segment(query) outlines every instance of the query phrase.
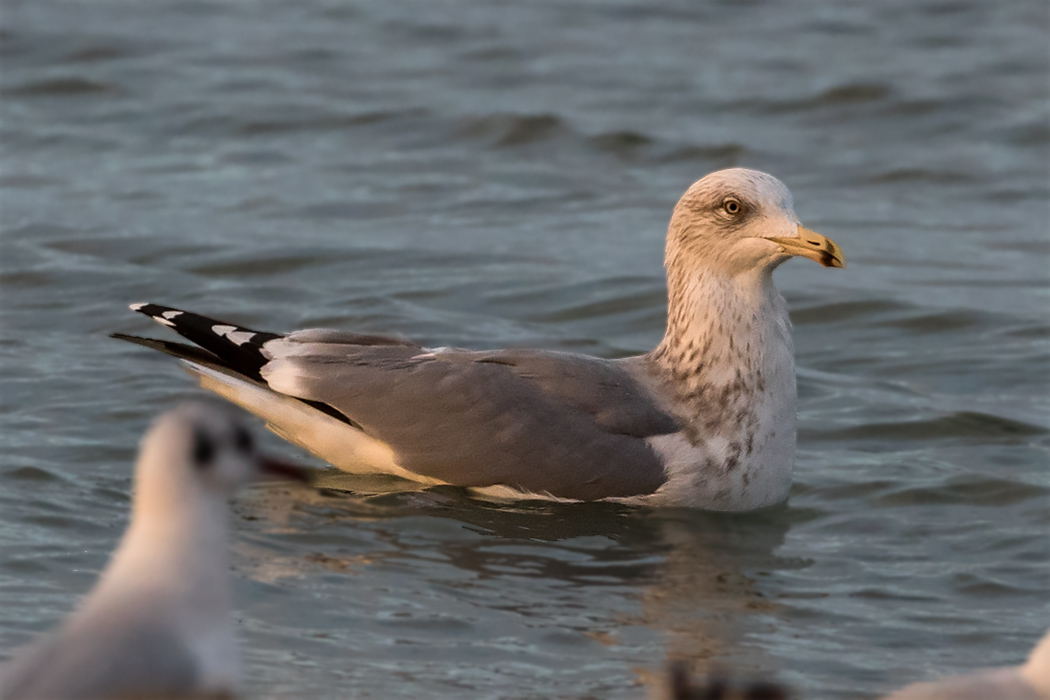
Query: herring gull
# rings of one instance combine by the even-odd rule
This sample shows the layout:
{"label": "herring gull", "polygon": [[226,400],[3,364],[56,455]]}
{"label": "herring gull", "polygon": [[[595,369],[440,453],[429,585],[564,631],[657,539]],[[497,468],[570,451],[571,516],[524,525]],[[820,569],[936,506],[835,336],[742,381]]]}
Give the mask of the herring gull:
{"label": "herring gull", "polygon": [[131,308],[176,331],[197,346],[114,333],[115,336],[182,358],[204,387],[262,417],[273,431],[344,471],[392,474],[427,484],[451,484],[496,497],[600,500],[738,511],[772,505],[787,498],[795,461],[796,397],[792,335],[786,304],[771,280],[774,268],[794,255],[809,258],[827,267],[845,267],[844,255],[834,241],[800,226],[789,190],[778,179],[759,171],[738,168],[715,172],[692,184],[676,205],[668,229],[665,264],[668,283],[668,320],[664,339],[648,354],[613,360],[563,352],[511,349],[503,350],[429,349],[401,339],[322,329],[301,330],[285,335],[258,331],[158,304],[134,304]]}

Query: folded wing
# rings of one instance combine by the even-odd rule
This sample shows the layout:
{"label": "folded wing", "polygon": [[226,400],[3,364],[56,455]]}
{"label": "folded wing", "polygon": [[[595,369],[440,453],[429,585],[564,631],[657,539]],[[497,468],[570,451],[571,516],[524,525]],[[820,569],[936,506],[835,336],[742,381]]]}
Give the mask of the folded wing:
{"label": "folded wing", "polygon": [[403,340],[322,330],[299,331],[288,336],[262,333],[153,304],[139,308],[214,355],[216,363],[285,397],[293,397],[340,420],[390,448],[400,469],[424,479],[467,487],[508,486],[525,491],[583,500],[650,494],[665,482],[664,468],[645,438],[675,432],[679,427],[616,362],[567,353],[513,350],[497,351],[429,350]]}

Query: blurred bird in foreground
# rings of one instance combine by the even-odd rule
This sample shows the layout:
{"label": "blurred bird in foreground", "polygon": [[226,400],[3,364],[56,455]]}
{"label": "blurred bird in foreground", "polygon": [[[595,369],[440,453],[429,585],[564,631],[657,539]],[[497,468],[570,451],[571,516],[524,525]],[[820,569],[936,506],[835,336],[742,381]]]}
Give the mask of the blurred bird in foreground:
{"label": "blurred bird in foreground", "polygon": [[[1048,631],[1023,665],[988,669],[968,674],[947,677],[936,681],[916,683],[886,696],[881,700],[1050,700],[1050,631]],[[786,700],[793,695],[785,687],[773,682],[731,683],[721,678],[694,681],[685,663],[678,662],[670,665],[666,697],[670,700]]]}
{"label": "blurred bird in foreground", "polygon": [[238,648],[232,622],[232,589],[229,572],[227,499],[244,484],[271,476],[306,480],[305,470],[258,455],[251,434],[230,410],[213,404],[187,403],[160,417],[144,437],[135,473],[135,485],[130,522],[120,544],[94,590],[56,633],[14,654],[13,661],[0,672],[0,697],[5,700],[58,699],[231,697],[237,690],[240,676]]}
{"label": "blurred bird in foreground", "polygon": [[1050,631],[1048,631],[1033,651],[1024,665],[987,669],[970,674],[947,677],[936,681],[919,683],[908,686],[888,696],[883,700],[1050,700]]}

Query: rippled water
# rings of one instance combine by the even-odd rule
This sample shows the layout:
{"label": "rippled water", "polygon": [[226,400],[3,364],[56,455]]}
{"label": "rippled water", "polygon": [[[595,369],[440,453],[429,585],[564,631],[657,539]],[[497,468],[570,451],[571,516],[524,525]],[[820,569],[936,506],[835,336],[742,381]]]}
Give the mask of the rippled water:
{"label": "rippled water", "polygon": [[124,305],[150,299],[277,331],[317,325],[409,335],[428,344],[544,346],[614,356],[648,350],[663,333],[662,239],[672,205],[689,183],[714,169],[741,164],[773,172],[792,188],[802,221],[840,242],[851,264],[842,272],[795,260],[776,273],[795,320],[800,393],[799,461],[792,497],[786,506],[747,515],[635,510],[605,505],[491,505],[449,488],[390,494],[391,484],[331,474],[323,493],[265,488],[236,505],[236,574],[250,694],[254,697],[642,697],[669,658],[783,680],[808,697],[855,698],[946,672],[1020,661],[1050,620],[1048,202],[1050,183],[1050,6],[1040,0],[993,3],[970,0],[663,3],[605,2],[224,3],[195,0],[161,3],[5,2],[0,48],[3,160],[0,175],[0,426],[0,650],[52,625],[89,588],[125,522],[134,446],[148,419],[196,390],[172,362],[106,338],[109,331],[154,332]]}

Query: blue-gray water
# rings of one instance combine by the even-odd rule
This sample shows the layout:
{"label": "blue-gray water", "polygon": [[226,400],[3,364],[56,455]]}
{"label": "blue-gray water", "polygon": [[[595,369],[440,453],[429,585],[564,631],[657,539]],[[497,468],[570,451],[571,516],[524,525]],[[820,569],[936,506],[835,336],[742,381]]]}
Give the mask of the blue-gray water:
{"label": "blue-gray water", "polygon": [[10,0],[3,9],[0,39],[0,267],[0,653],[56,622],[91,585],[125,523],[135,442],[152,416],[197,391],[171,361],[106,337],[111,331],[164,334],[125,308],[130,301],[157,301],[272,330],[314,326],[402,333],[429,344],[543,346],[615,356],[647,350],[663,333],[662,241],[672,205],[692,181],[717,168],[742,165],[770,171],[791,186],[802,221],[840,243],[851,265],[841,272],[796,259],[776,273],[795,321],[800,394],[799,460],[789,504],[751,516],[635,510],[600,505],[503,507],[472,501],[456,490],[367,496],[369,483],[343,481],[359,495],[268,489],[246,494],[235,507],[237,583],[249,695],[261,698],[640,698],[669,658],[784,680],[808,698],[861,698],[940,673],[1019,661],[1050,622],[1050,353],[1048,195],[1050,180],[1050,6],[1042,0],[991,3],[975,0],[652,3],[636,0],[601,2],[169,2]]}

